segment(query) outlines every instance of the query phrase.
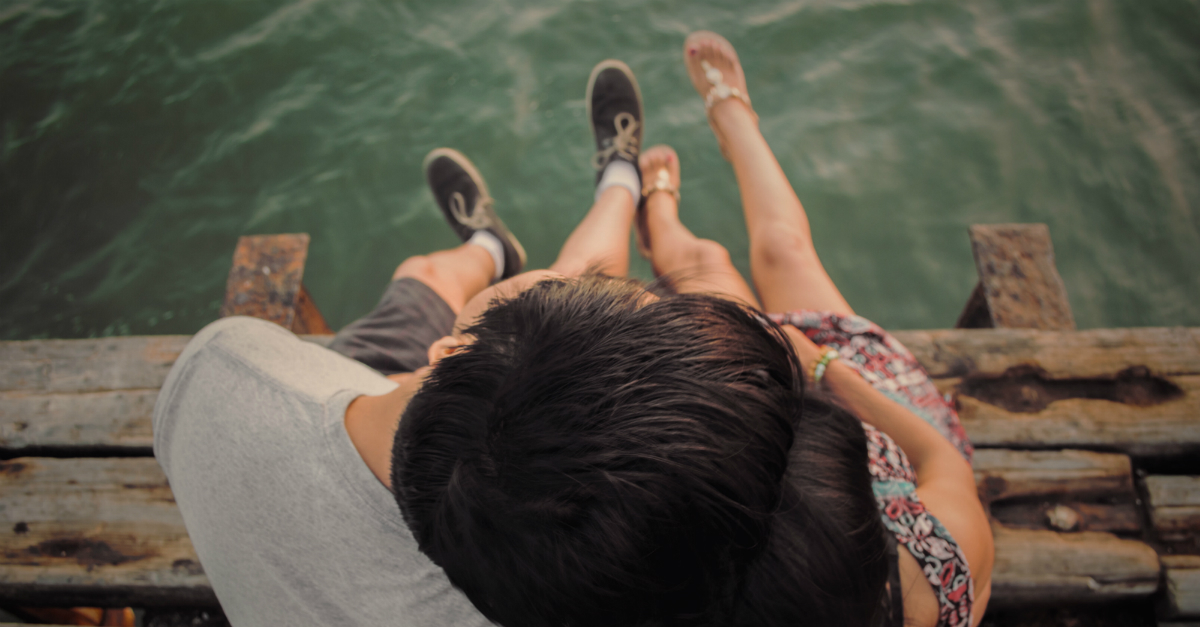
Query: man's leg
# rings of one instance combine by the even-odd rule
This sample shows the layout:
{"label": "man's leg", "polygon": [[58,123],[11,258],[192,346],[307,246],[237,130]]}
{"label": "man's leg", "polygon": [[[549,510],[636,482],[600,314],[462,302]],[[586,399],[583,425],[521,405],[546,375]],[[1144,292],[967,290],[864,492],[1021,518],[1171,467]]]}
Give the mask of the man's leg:
{"label": "man's leg", "polygon": [[697,238],[679,219],[677,201],[673,191],[678,189],[680,179],[678,158],[674,150],[666,146],[656,146],[643,153],[640,159],[643,179],[657,182],[663,171],[667,172],[664,185],[651,192],[646,200],[644,224],[639,224],[640,236],[649,250],[651,263],[656,276],[668,276],[678,293],[698,292],[722,295],[755,307],[759,306],[758,301],[740,274],[732,264],[727,250],[715,241]]}
{"label": "man's leg", "polygon": [[[824,269],[814,248],[808,221],[804,209],[758,127],[756,116],[748,105],[737,97],[728,97],[712,105],[709,117],[727,158],[732,163],[739,185],[750,241],[750,259],[753,279],[766,311],[777,312],[799,309],[818,309],[851,315],[853,311]],[[744,76],[732,46],[722,38],[709,33],[695,33],[685,43],[684,55],[694,86],[703,97],[712,89],[699,65],[703,60],[721,73],[727,85],[745,91]]]}
{"label": "man's leg", "polygon": [[525,260],[525,251],[492,209],[492,201],[481,175],[466,157],[454,150],[442,148],[431,152],[424,162],[425,175],[435,198],[453,230],[465,243],[457,248],[409,258],[400,264],[378,305],[371,312],[340,331],[329,347],[386,374],[409,372],[428,364],[428,347],[435,341],[451,333],[456,315],[466,303],[496,280],[520,273]]}
{"label": "man's leg", "polygon": [[490,285],[494,274],[495,265],[491,254],[480,245],[464,244],[456,248],[426,255],[410,257],[399,265],[393,275],[392,280],[410,278],[419,281],[430,288],[457,314],[468,300]]}

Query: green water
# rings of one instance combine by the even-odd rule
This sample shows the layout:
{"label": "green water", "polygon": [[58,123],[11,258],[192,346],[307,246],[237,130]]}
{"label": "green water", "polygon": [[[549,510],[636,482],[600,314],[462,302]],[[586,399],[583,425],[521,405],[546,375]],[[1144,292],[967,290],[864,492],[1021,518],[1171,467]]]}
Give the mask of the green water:
{"label": "green water", "polygon": [[[724,242],[745,273],[747,246],[734,178],[721,157],[680,59],[681,40],[693,29],[713,29],[729,37],[741,54],[762,128],[810,214],[817,247],[831,275],[857,311],[892,329],[950,327],[976,281],[966,229],[972,223],[1045,222],[1080,327],[1200,324],[1200,6],[1196,0],[998,0],[722,2],[610,1],[504,2],[0,0],[0,339],[193,332],[216,316],[236,238],[247,233],[309,232],[313,237],[304,282],[335,329],[367,311],[402,258],[456,244],[423,184],[420,159],[434,146],[455,146],[473,158],[490,183],[499,210],[529,250],[530,267],[545,267],[590,203],[593,178],[583,96],[589,69],[605,57],[623,58],[640,77],[648,120],[646,142],[673,144],[682,156],[684,220],[697,234]],[[634,273],[647,277],[649,265],[637,260]]]}

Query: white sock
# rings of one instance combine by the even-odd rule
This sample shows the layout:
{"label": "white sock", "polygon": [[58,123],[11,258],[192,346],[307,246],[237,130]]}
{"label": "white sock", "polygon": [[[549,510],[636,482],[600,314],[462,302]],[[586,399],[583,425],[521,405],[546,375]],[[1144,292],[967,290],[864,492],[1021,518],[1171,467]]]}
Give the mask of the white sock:
{"label": "white sock", "polygon": [[480,229],[474,232],[473,236],[465,243],[476,245],[481,247],[489,253],[493,259],[495,267],[495,271],[492,281],[494,282],[500,279],[503,275],[505,268],[505,257],[503,244],[495,235],[488,231]]}
{"label": "white sock", "polygon": [[596,188],[595,199],[598,200],[602,193],[612,186],[618,186],[628,190],[635,205],[639,202],[641,195],[641,184],[637,169],[634,165],[626,161],[614,158],[606,167]]}

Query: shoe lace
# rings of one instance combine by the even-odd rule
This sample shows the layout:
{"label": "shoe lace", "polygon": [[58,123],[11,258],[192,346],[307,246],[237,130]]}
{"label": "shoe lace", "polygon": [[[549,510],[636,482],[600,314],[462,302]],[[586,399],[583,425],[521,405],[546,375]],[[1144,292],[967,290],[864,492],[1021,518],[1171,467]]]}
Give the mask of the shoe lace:
{"label": "shoe lace", "polygon": [[597,170],[602,170],[612,159],[615,154],[633,162],[636,166],[639,141],[635,133],[639,126],[638,122],[632,114],[627,112],[621,112],[614,118],[614,125],[618,133],[613,139],[611,145],[595,154],[592,160],[593,167]]}
{"label": "shoe lace", "polygon": [[[468,211],[465,198],[461,192],[452,192],[448,202],[451,213],[458,223],[476,230],[484,229],[490,227],[492,223],[486,211]],[[486,198],[477,203],[477,207],[491,205],[491,198]]]}

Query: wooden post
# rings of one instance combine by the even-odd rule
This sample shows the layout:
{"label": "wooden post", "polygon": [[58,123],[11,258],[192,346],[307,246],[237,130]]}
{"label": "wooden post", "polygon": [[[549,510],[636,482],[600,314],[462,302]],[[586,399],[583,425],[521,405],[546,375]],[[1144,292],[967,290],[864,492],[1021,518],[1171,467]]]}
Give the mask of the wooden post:
{"label": "wooden post", "polygon": [[221,309],[220,316],[245,315],[272,321],[298,334],[333,334],[302,282],[302,277],[310,239],[308,234],[294,234],[244,236],[240,238],[233,257],[233,264],[228,277],[224,302]]}
{"label": "wooden post", "polygon": [[959,317],[955,328],[1022,328],[1052,330],[1074,330],[1075,324],[1063,282],[1055,266],[1053,250],[1047,225],[1042,224],[1007,224],[1003,225],[974,225],[968,228],[980,280]]}

